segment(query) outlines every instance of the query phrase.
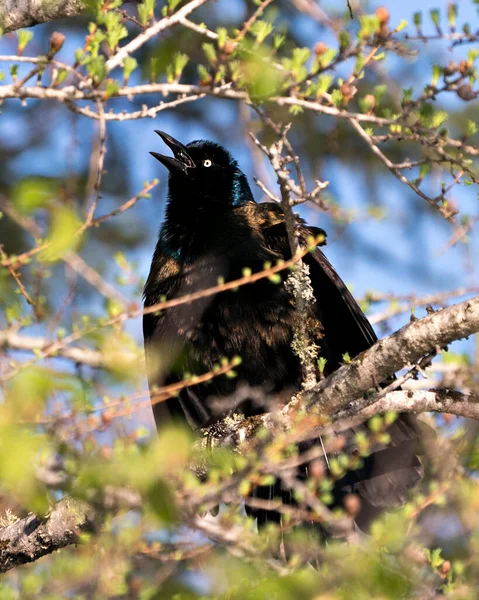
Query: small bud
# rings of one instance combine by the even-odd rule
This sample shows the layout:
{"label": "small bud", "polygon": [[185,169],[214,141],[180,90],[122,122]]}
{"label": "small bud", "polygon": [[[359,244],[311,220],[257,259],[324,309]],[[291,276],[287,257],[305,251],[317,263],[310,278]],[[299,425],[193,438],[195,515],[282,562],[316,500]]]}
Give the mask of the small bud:
{"label": "small bud", "polygon": [[113,412],[109,410],[106,410],[101,413],[100,417],[103,425],[106,426],[110,424],[114,417],[114,416]]}
{"label": "small bud", "polygon": [[229,55],[231,55],[235,50],[237,46],[237,43],[232,40],[227,40],[224,45],[223,50],[224,54]]}
{"label": "small bud", "polygon": [[340,90],[344,98],[344,103],[347,104],[356,94],[358,90],[356,86],[347,83],[343,83],[340,88]]}
{"label": "small bud", "polygon": [[453,75],[458,69],[458,65],[454,61],[450,61],[446,67],[444,67],[444,74],[447,76]]}
{"label": "small bud", "polygon": [[472,63],[466,60],[461,60],[459,64],[459,70],[461,74],[465,76],[469,74],[472,68]]}
{"label": "small bud", "polygon": [[472,88],[470,84],[464,84],[459,87],[457,91],[457,95],[463,100],[466,101],[470,101],[476,98],[477,94]]}
{"label": "small bud", "polygon": [[325,474],[325,469],[323,461],[318,459],[311,462],[309,466],[309,474],[312,479],[318,480],[322,480]]}
{"label": "small bud", "polygon": [[364,98],[364,104],[367,109],[368,113],[370,113],[374,110],[376,102],[375,96],[371,94],[367,94]]}
{"label": "small bud", "polygon": [[440,568],[440,572],[441,576],[446,577],[449,572],[450,572],[451,568],[451,564],[449,560],[445,560],[442,564]]}
{"label": "small bud", "polygon": [[62,33],[58,32],[53,32],[50,38],[50,48],[48,58],[53,58],[61,49],[65,41],[65,37]]}
{"label": "small bud", "polygon": [[345,510],[350,517],[355,517],[359,513],[361,506],[361,501],[359,497],[355,494],[347,494],[344,499],[343,502]]}
{"label": "small bud", "polygon": [[328,49],[328,47],[326,43],[322,42],[318,42],[315,46],[314,48],[314,52],[316,56],[320,56],[324,54]]}
{"label": "small bud", "polygon": [[389,12],[387,8],[383,6],[376,8],[376,13],[375,13],[382,27],[388,23],[390,17]]}

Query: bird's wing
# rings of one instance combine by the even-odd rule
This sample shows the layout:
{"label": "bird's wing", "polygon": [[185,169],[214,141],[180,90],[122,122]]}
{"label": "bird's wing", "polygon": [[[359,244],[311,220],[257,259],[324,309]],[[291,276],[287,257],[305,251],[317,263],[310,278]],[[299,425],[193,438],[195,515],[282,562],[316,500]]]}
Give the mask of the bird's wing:
{"label": "bird's wing", "polygon": [[[201,400],[195,393],[194,388],[184,388],[175,396],[159,402],[155,402],[155,388],[176,383],[182,380],[184,372],[201,373],[203,366],[195,364],[195,358],[187,349],[187,339],[192,336],[205,311],[215,297],[211,295],[195,301],[170,308],[160,313],[145,314],[143,318],[143,330],[147,373],[155,420],[158,427],[173,419],[177,421],[185,421],[194,429],[208,421],[210,416]],[[155,305],[164,297],[170,299],[183,297],[216,285],[225,261],[220,257],[207,256],[191,265],[182,265],[173,258],[164,256],[157,248],[150,275],[144,289],[145,308]]]}
{"label": "bird's wing", "polygon": [[[341,505],[344,495],[355,492],[361,499],[362,507],[357,519],[359,526],[365,529],[384,508],[399,506],[406,501],[409,489],[418,483],[422,476],[422,467],[417,455],[423,428],[413,415],[403,414],[387,429],[391,441],[386,445],[376,444],[371,455],[365,459],[361,469],[348,472],[343,479],[337,481],[333,490],[337,503]],[[325,373],[330,374],[342,364],[346,353],[352,358],[376,343],[377,337],[371,325],[345,284],[320,249],[314,251],[303,258],[310,271],[310,278],[316,301],[314,308],[316,316],[323,326],[323,339],[321,343],[321,354],[327,358]],[[285,259],[290,256],[286,228],[276,205],[259,205],[264,225],[263,234],[265,243],[277,249],[282,247]],[[308,227],[300,220],[298,224],[300,244],[306,245],[308,237],[322,231]],[[350,450],[354,450],[355,429],[348,434]]]}
{"label": "bird's wing", "polygon": [[[377,340],[374,330],[350,292],[319,247],[315,251],[306,255],[303,260],[310,270],[310,277],[316,301],[315,308],[316,315],[324,330],[325,350],[329,363],[327,372],[334,370],[343,362],[343,356],[347,353],[352,357],[372,346]],[[284,259],[291,257],[283,213],[280,206],[270,203],[256,205],[255,213],[262,226],[262,235],[267,246],[272,249],[281,250]],[[310,237],[327,236],[323,230],[315,227],[307,227],[302,219],[298,219],[299,242],[306,246]]]}
{"label": "bird's wing", "polygon": [[[180,378],[174,376],[174,359],[178,352],[178,340],[175,331],[168,319],[168,312],[143,314],[143,331],[147,376],[156,424],[165,424],[175,414],[174,403],[168,401],[164,402],[155,402],[155,389],[179,380]],[[153,260],[151,271],[144,288],[144,307],[147,309],[157,304],[165,297],[171,297],[175,295],[181,284],[181,270],[179,265],[174,259],[164,256],[157,247]]]}
{"label": "bird's wing", "polygon": [[307,254],[304,258],[305,264],[309,266],[311,283],[320,312],[325,335],[328,341],[329,350],[334,363],[328,370],[336,368],[344,361],[343,357],[346,352],[352,358],[371,346],[377,341],[377,337],[371,325],[347,287],[332,266],[322,251],[318,247],[314,252]]}

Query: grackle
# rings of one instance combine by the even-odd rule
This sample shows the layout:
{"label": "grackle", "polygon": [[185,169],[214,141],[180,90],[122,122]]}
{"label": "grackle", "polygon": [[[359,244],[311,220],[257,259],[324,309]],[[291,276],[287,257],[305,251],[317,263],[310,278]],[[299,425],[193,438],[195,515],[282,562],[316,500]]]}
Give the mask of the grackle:
{"label": "grackle", "polygon": [[[178,396],[152,405],[158,428],[171,419],[186,421],[193,430],[214,424],[232,412],[251,416],[268,410],[250,398],[243,398],[239,405],[230,404],[241,384],[260,389],[279,403],[288,401],[301,387],[301,364],[291,347],[295,306],[286,286],[263,279],[230,292],[217,293],[155,314],[144,315],[143,327],[148,376],[150,389],[182,380],[185,373],[198,374],[208,372],[224,357],[241,356],[236,379],[218,375],[208,382],[184,388]],[[164,298],[172,299],[217,285],[219,278],[226,281],[241,277],[246,267],[254,272],[262,270],[265,263],[291,258],[283,211],[276,203],[255,203],[247,178],[229,152],[212,141],[194,141],[185,146],[164,132],[156,131],[173,153],[171,157],[151,152],[170,172],[166,212],[144,291],[145,307],[152,306]],[[377,445],[359,469],[351,471],[334,483],[333,496],[336,505],[340,505],[346,494],[355,493],[360,500],[356,523],[364,530],[382,510],[404,504],[409,490],[422,479],[422,467],[417,455],[421,431],[415,417],[403,413],[388,429],[390,441],[385,445]],[[320,249],[316,249],[302,259],[309,269],[315,300],[308,321],[308,330],[326,362],[323,374],[328,375],[340,366],[346,353],[353,357],[373,345],[377,339],[372,327],[345,285]],[[261,499],[283,498],[283,502],[291,502],[291,492],[276,485],[257,487],[254,494]],[[272,510],[252,508],[248,512],[255,517],[260,527],[268,522],[281,522],[280,514]],[[308,237],[322,232],[298,219],[297,231],[300,244],[306,245]],[[288,275],[283,270],[282,283]]]}

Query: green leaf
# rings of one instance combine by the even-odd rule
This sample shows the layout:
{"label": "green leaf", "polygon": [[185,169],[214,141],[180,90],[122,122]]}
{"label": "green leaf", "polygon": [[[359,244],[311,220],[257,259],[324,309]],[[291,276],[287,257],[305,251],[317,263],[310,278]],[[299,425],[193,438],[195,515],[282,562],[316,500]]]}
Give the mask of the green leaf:
{"label": "green leaf", "polygon": [[140,4],[138,6],[138,14],[140,21],[143,26],[146,26],[152,17],[153,19],[154,14],[155,0],[145,0]]}
{"label": "green leaf", "polygon": [[359,18],[361,27],[360,28],[358,35],[359,38],[369,38],[371,37],[380,30],[380,23],[379,18],[375,15],[369,15],[360,15]]}
{"label": "green leaf", "polygon": [[69,251],[72,250],[79,244],[80,238],[77,234],[80,227],[81,223],[75,213],[67,208],[63,207],[56,207],[52,214],[52,220],[50,229],[46,241],[49,245],[38,254],[40,260],[51,262],[57,261]]}
{"label": "green leaf", "polygon": [[331,96],[333,104],[340,109],[343,105],[344,101],[344,97],[341,91],[337,88],[335,88],[332,92]]}
{"label": "green leaf", "polygon": [[299,82],[303,81],[307,77],[308,71],[305,64],[309,57],[311,52],[309,48],[294,48],[291,58],[284,58],[282,62],[284,68],[290,71],[296,81]]}
{"label": "green leaf", "polygon": [[380,85],[376,85],[373,90],[373,94],[374,96],[376,101],[376,105],[379,105],[382,99],[386,93],[387,91],[387,86],[386,84],[382,84]]}
{"label": "green leaf", "polygon": [[168,8],[170,13],[174,11],[181,1],[182,0],[168,0]]}
{"label": "green leaf", "polygon": [[174,71],[176,79],[179,79],[184,69],[188,63],[189,59],[188,55],[184,54],[180,52],[176,52],[173,58]]}
{"label": "green leaf", "polygon": [[59,69],[56,73],[56,77],[54,81],[54,83],[56,86],[60,85],[65,81],[68,76],[69,72],[65,69]]}
{"label": "green leaf", "polygon": [[106,66],[105,57],[102,55],[90,58],[90,59],[86,65],[88,73],[94,80],[97,84],[103,80],[107,76],[108,72]]}
{"label": "green leaf", "polygon": [[22,30],[24,29],[17,31],[18,47],[18,54],[21,55],[29,42],[30,42],[33,37],[33,32],[29,30]]}
{"label": "green leaf", "polygon": [[346,30],[342,30],[339,34],[339,43],[340,51],[343,52],[349,47],[351,43],[351,39],[349,34]]}
{"label": "green leaf", "polygon": [[430,172],[432,167],[431,163],[425,163],[420,165],[420,178],[421,180]]}
{"label": "green leaf", "polygon": [[268,22],[269,21],[257,20],[249,30],[256,39],[256,44],[261,44],[272,32],[274,28],[272,23]]}
{"label": "green leaf", "polygon": [[115,95],[121,87],[119,82],[113,79],[107,79],[105,89],[106,97],[109,98]]}
{"label": "green leaf", "polygon": [[14,185],[12,192],[12,198],[14,205],[21,214],[28,215],[41,208],[48,208],[51,200],[57,197],[59,190],[59,185],[57,180],[33,176],[24,178]]}
{"label": "green leaf", "polygon": [[447,111],[441,110],[437,110],[433,116],[432,121],[432,127],[437,128],[441,126],[449,117],[449,115]]}
{"label": "green leaf", "polygon": [[453,3],[449,2],[447,9],[448,17],[448,22],[451,29],[454,29],[456,24],[457,12],[457,5]]}
{"label": "green leaf", "polygon": [[304,112],[304,110],[302,106],[298,105],[291,105],[289,108],[289,113],[293,115],[294,116],[298,115]]}
{"label": "green leaf", "polygon": [[250,96],[258,102],[263,102],[279,92],[282,75],[271,63],[270,57],[265,47],[261,46],[254,48],[254,52],[248,52],[242,59],[240,73],[238,80],[239,85],[247,89]]}
{"label": "green leaf", "polygon": [[431,19],[433,23],[436,27],[437,28],[439,27],[440,19],[440,14],[439,9],[431,9],[430,12]]}
{"label": "green leaf", "polygon": [[284,43],[286,39],[284,35],[278,34],[273,37],[273,47],[276,52]]}
{"label": "green leaf", "polygon": [[122,17],[120,13],[110,10],[105,12],[101,12],[97,22],[105,27],[105,39],[111,51],[115,51],[121,39],[127,37],[128,33],[127,29],[121,22]]}
{"label": "green leaf", "polygon": [[332,75],[328,74],[323,74],[319,77],[318,81],[317,90],[317,95],[322,95],[328,91],[328,90],[331,86],[333,82],[334,78]]}
{"label": "green leaf", "polygon": [[132,73],[137,67],[138,63],[136,59],[130,56],[128,56],[123,60],[123,64],[124,78],[125,84],[127,84]]}
{"label": "green leaf", "polygon": [[371,432],[376,433],[380,432],[383,426],[383,419],[378,415],[374,415],[368,422],[368,426],[371,431]]}
{"label": "green leaf", "polygon": [[467,135],[470,136],[474,135],[477,131],[478,130],[476,121],[468,120],[467,127]]}
{"label": "green leaf", "polygon": [[432,86],[436,86],[440,77],[441,76],[443,72],[443,68],[439,65],[434,63],[433,68],[433,73],[432,80],[431,82]]}
{"label": "green leaf", "polygon": [[208,61],[211,65],[215,65],[217,60],[217,55],[216,50],[213,44],[209,43],[203,43],[202,48]]}
{"label": "green leaf", "polygon": [[208,70],[204,65],[200,64],[197,66],[199,78],[201,84],[204,84],[210,81],[211,77]]}
{"label": "green leaf", "polygon": [[218,36],[217,41],[219,49],[223,49],[228,39],[228,32],[226,28],[224,27],[219,27],[216,32]]}

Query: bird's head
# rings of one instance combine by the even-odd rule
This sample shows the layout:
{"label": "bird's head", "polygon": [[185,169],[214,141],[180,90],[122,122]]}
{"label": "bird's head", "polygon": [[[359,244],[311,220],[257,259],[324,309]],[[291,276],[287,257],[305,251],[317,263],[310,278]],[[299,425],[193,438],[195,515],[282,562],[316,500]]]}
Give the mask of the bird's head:
{"label": "bird's head", "polygon": [[214,142],[203,140],[193,141],[185,146],[171,136],[161,131],[155,131],[172,151],[174,156],[167,156],[154,152],[149,152],[169,170],[169,189],[170,199],[183,198],[213,205],[236,206],[254,199],[245,175],[239,168],[237,163],[226,149]]}

